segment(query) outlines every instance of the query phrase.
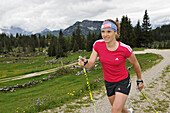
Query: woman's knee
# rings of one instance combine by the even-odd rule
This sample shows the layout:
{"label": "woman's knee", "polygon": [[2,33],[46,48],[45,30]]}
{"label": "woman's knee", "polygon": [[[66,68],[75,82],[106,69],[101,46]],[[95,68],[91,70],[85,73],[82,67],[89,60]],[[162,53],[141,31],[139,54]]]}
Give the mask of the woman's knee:
{"label": "woman's knee", "polygon": [[112,106],[112,113],[121,113],[122,109],[122,107],[118,106]]}

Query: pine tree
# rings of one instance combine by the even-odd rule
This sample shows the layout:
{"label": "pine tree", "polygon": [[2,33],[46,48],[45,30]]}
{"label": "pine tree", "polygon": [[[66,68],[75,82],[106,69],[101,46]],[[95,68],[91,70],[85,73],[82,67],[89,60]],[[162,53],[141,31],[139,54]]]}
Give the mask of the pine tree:
{"label": "pine tree", "polygon": [[37,51],[35,49],[37,46],[38,48],[38,41],[36,35],[31,35],[31,47],[33,52]]}
{"label": "pine tree", "polygon": [[92,50],[91,45],[92,47],[92,36],[90,30],[87,36],[87,40],[86,51],[91,51]]}
{"label": "pine tree", "polygon": [[168,39],[166,48],[169,49],[170,49],[170,39],[169,41]]}
{"label": "pine tree", "polygon": [[77,45],[78,43],[78,48],[80,49],[84,48],[82,46],[82,36],[81,31],[79,26],[78,25],[75,33],[75,39],[77,43],[78,41]]}
{"label": "pine tree", "polygon": [[80,40],[82,40],[81,49],[84,50],[85,50],[86,44],[86,40],[84,36],[85,35],[82,35],[82,39]]}
{"label": "pine tree", "polygon": [[59,44],[59,40],[56,44],[55,48],[56,46],[55,51],[56,49],[56,58],[63,57],[65,56],[63,49],[60,43]]}
{"label": "pine tree", "polygon": [[116,18],[116,22],[119,22],[118,18]]}
{"label": "pine tree", "polygon": [[7,34],[3,33],[0,35],[1,41],[1,48],[2,46],[1,51],[4,53],[8,52],[7,51],[6,39],[6,35]]}
{"label": "pine tree", "polygon": [[142,31],[140,24],[140,21],[138,20],[137,24],[134,29],[134,30],[136,37],[136,47],[141,47],[142,45],[143,42],[144,44],[143,40]]}
{"label": "pine tree", "polygon": [[153,42],[153,38],[151,30],[152,28],[150,22],[150,20],[146,9],[145,12],[143,19],[142,28],[142,30],[144,42],[145,47],[148,47],[149,42],[150,44]]}
{"label": "pine tree", "polygon": [[38,48],[39,53],[41,51],[40,47],[41,47],[40,43],[41,45],[40,41],[41,39],[41,35],[39,34],[38,38],[37,36]]}
{"label": "pine tree", "polygon": [[[56,45],[58,44],[57,37],[53,36],[52,36],[48,50],[48,53],[49,57],[56,56],[56,52],[57,52],[56,48],[57,46]],[[58,49],[58,48],[57,47],[57,49]],[[59,49],[60,49],[60,48],[59,47]]]}
{"label": "pine tree", "polygon": [[71,45],[72,49],[71,47],[72,51],[73,49],[74,44],[75,40],[75,36],[76,38],[75,33],[73,30],[71,40]]}
{"label": "pine tree", "polygon": [[73,52],[75,52],[79,50],[79,46],[76,40],[75,40],[73,48]]}
{"label": "pine tree", "polygon": [[59,35],[59,42],[61,47],[64,52],[68,51],[67,50],[67,46],[66,48],[67,45],[66,45],[64,36],[62,30],[60,30]]}
{"label": "pine tree", "polygon": [[67,36],[65,42],[67,45],[67,51],[70,51],[72,49],[71,44],[72,44],[71,37],[72,36]]}
{"label": "pine tree", "polygon": [[11,45],[12,51],[16,46],[15,42],[16,44],[16,40],[14,36],[12,35],[14,34],[10,34]]}
{"label": "pine tree", "polygon": [[133,31],[133,27],[132,27],[130,19],[126,16],[123,16],[121,20],[120,27],[120,39],[119,40],[124,43],[129,44],[127,45],[133,46],[134,41],[133,43],[134,34]]}
{"label": "pine tree", "polygon": [[3,45],[0,37],[0,53],[3,53]]}

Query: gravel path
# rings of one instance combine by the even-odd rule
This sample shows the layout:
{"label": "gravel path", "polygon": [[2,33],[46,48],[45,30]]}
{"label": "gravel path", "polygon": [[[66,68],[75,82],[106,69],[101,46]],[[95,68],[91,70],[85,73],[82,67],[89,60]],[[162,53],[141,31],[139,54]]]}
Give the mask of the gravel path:
{"label": "gravel path", "polygon": [[54,72],[64,67],[69,67],[77,64],[77,62],[75,63],[70,64],[63,66],[62,66],[55,68],[43,71],[32,73],[24,75],[12,77],[1,79],[0,78],[0,83],[11,81],[21,79],[32,77],[36,76],[40,76],[40,75],[49,73]]}
{"label": "gravel path", "polygon": [[[158,112],[161,113],[168,113],[168,111],[170,111],[169,103],[170,105],[170,90],[167,85],[168,84],[169,85],[170,83],[168,82],[170,78],[169,77],[170,73],[165,73],[167,74],[162,77],[162,71],[166,69],[163,69],[169,65],[170,65],[170,50],[163,50],[149,49],[144,50],[146,51],[140,52],[133,52],[136,54],[150,53],[154,53],[162,55],[164,59],[158,64],[149,69],[142,73],[142,77],[144,81],[145,89],[144,87],[143,91],[148,99],[149,99],[152,105],[157,109],[159,109]],[[136,90],[136,76],[130,79],[132,79],[132,85],[130,95],[129,95],[126,103],[126,107],[135,109],[134,113],[154,113],[149,104],[143,97],[141,93],[140,92]],[[97,100],[95,100],[95,105],[97,113],[111,113],[111,106],[108,99],[106,95],[104,95],[105,96]],[[76,112],[83,113],[94,113],[93,107],[92,105],[89,107],[83,107],[80,109],[76,110]],[[104,88],[102,92],[100,95],[97,96],[103,96],[105,90]]]}

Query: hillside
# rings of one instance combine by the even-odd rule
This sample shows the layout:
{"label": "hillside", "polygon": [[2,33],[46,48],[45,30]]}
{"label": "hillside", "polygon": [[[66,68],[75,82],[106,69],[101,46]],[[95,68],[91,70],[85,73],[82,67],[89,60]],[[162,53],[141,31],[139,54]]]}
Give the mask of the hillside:
{"label": "hillside", "polygon": [[69,27],[64,30],[63,32],[65,36],[72,35],[72,32],[76,30],[77,28],[77,26],[79,26],[81,30],[83,35],[86,36],[88,35],[89,31],[92,32],[100,33],[98,32],[100,32],[100,28],[103,21],[96,21],[84,20],[81,22],[77,21],[76,23]]}

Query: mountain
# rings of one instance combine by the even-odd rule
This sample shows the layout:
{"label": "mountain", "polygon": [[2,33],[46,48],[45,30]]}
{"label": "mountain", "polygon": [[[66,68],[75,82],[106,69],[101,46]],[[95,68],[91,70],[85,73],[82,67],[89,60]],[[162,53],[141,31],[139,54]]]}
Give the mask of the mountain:
{"label": "mountain", "polygon": [[[64,36],[71,36],[73,31],[76,31],[77,27],[78,25],[80,29],[81,29],[82,33],[85,37],[88,35],[89,31],[92,32],[94,32],[99,33],[100,31],[101,23],[102,25],[103,21],[96,21],[84,20],[81,22],[77,21],[76,23],[63,30],[64,29],[60,29],[63,31]],[[46,28],[47,29],[45,29],[39,33],[36,33],[37,37],[39,34],[47,36],[47,34],[49,34],[54,35],[58,37],[59,35],[59,31],[61,30],[57,30],[51,31],[50,30]]]}
{"label": "mountain", "polygon": [[16,36],[16,33],[21,34],[27,35],[31,35],[33,33],[31,32],[25,31],[25,30],[19,27],[11,26],[10,28],[6,27],[0,28],[0,31],[4,33],[9,36],[10,34],[14,34],[12,35]]}
{"label": "mountain", "polygon": [[[53,35],[58,37],[59,35],[59,31],[61,30],[54,30],[52,31],[46,28],[47,29],[45,29],[39,33],[36,33],[37,37],[40,33],[43,37],[43,35],[47,36],[49,34]],[[62,31],[63,31],[63,30],[62,29]]]}
{"label": "mountain", "polygon": [[[96,21],[86,20],[81,21],[83,22],[78,21],[72,25],[65,29],[64,30],[62,29],[64,36],[71,36],[73,31],[76,31],[78,25],[80,29],[81,29],[82,33],[85,37],[88,35],[89,31],[92,32],[94,32],[99,33],[100,31],[101,23],[102,25],[103,21]],[[16,33],[27,35],[31,35],[33,33],[31,32],[26,31],[21,28],[13,26],[9,27],[11,28],[3,27],[5,28],[0,28],[0,33],[2,32],[8,35],[9,36],[11,34],[13,34],[15,37]],[[54,30],[52,31],[46,28],[47,29],[45,29],[42,31],[38,33],[36,33],[37,37],[39,34],[47,36],[47,34],[51,34],[58,37],[59,35],[59,31],[61,30]],[[152,29],[154,29],[163,25],[163,23],[167,23],[165,24],[169,23],[169,18],[165,18],[167,19],[162,19],[158,22],[162,24],[160,24],[154,25],[156,24],[152,25]]]}
{"label": "mountain", "polygon": [[100,31],[101,23],[102,25],[103,21],[96,21],[84,20],[81,22],[77,21],[76,23],[71,26],[67,28],[63,31],[64,36],[72,35],[72,32],[76,30],[78,25],[81,30],[83,35],[86,36],[88,35],[89,31],[92,32],[94,32],[99,33]]}

